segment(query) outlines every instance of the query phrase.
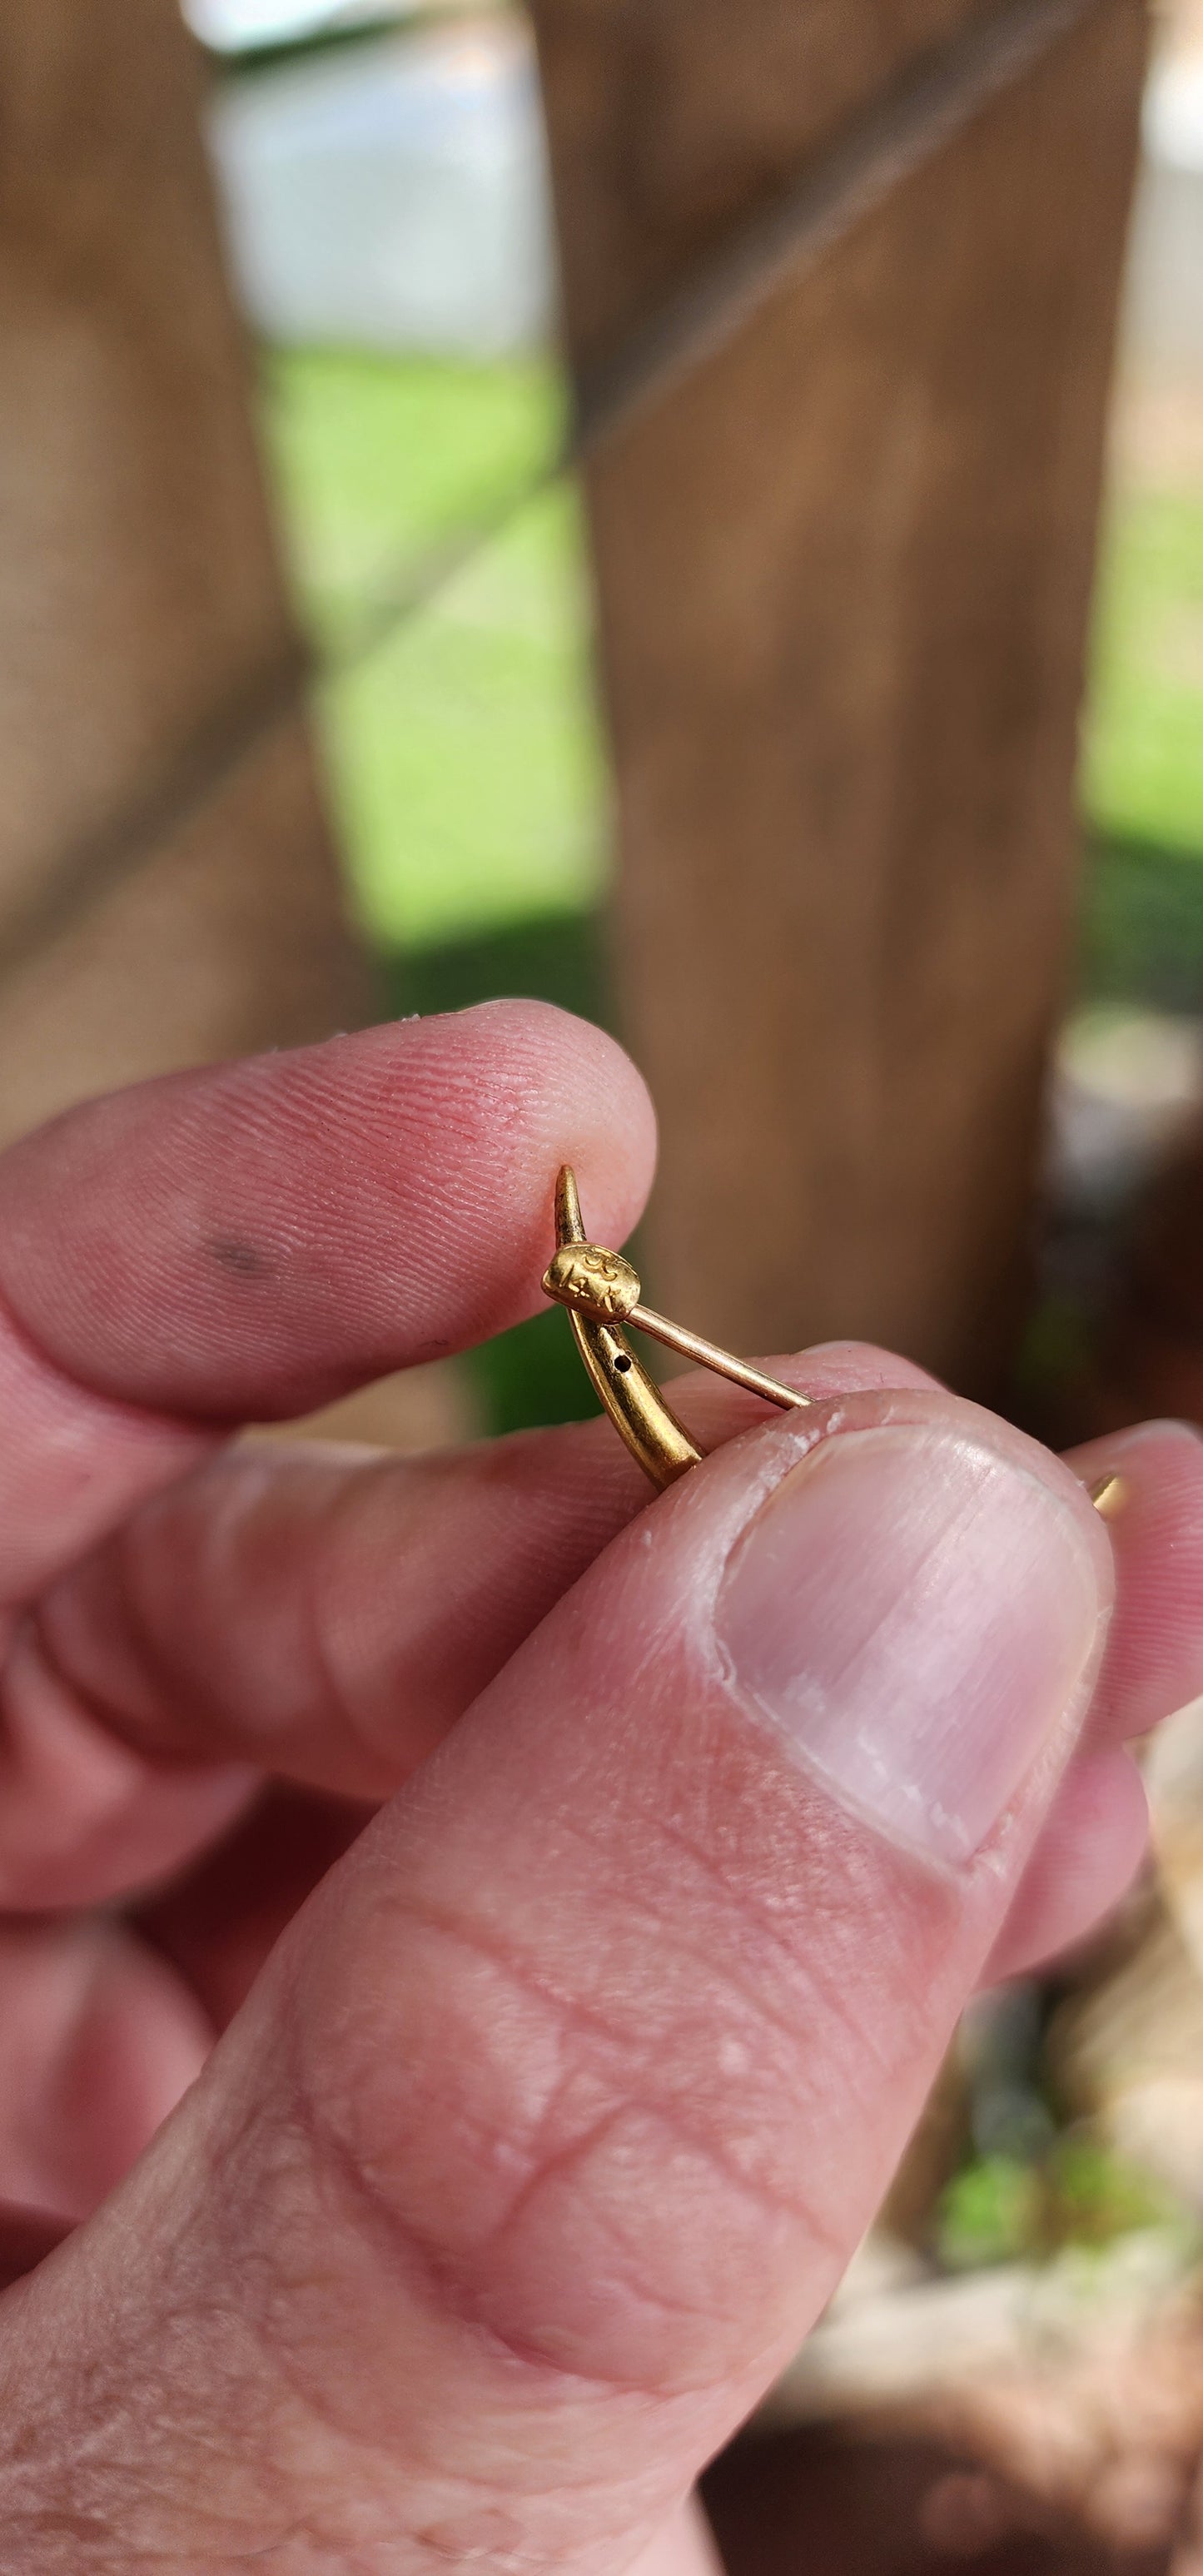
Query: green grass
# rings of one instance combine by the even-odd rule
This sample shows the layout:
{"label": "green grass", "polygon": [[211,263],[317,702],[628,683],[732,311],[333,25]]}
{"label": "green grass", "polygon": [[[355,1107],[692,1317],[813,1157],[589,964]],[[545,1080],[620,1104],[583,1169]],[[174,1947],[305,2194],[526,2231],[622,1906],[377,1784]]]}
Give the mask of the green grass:
{"label": "green grass", "polygon": [[1079,954],[1079,994],[1081,1001],[1135,1002],[1141,1006],[1186,1015],[1199,1012],[1203,993],[1203,854],[1154,843],[1118,839],[1095,842],[1088,850]]}
{"label": "green grass", "polygon": [[489,517],[508,494],[523,492],[555,450],[562,434],[563,394],[559,371],[539,358],[483,365],[324,351],[266,352],[261,375],[263,421],[270,469],[301,606],[320,641],[341,642],[349,616],[399,565],[411,564],[466,523]]}
{"label": "green grass", "polygon": [[[273,479],[301,609],[321,653],[346,666],[317,693],[326,760],[358,914],[380,956],[389,998],[398,1010],[452,1008],[504,991],[541,995],[605,1021],[610,1015],[600,908],[606,885],[609,825],[604,757],[594,710],[587,578],[577,499],[567,482],[534,491],[563,440],[563,385],[550,360],[477,365],[320,352],[271,353],[264,362],[263,409]],[[1083,796],[1093,846],[1086,879],[1081,956],[1083,993],[1197,1011],[1203,982],[1203,501],[1182,494],[1128,490],[1114,498],[1103,543],[1091,690],[1084,733]],[[550,1315],[474,1356],[489,1424],[498,1429],[587,1409],[588,1392],[560,1320]],[[387,596],[416,589],[464,529],[496,532],[373,652],[360,652],[364,634]]]}
{"label": "green grass", "polygon": [[1097,601],[1092,680],[1084,739],[1082,799],[1092,829],[1105,839],[1203,856],[1203,498],[1167,491],[1126,491],[1114,502],[1104,534]]}
{"label": "green grass", "polygon": [[325,692],[323,724],[328,764],[362,917],[375,940],[385,947],[442,941],[531,914],[581,910],[596,901],[605,875],[606,785],[592,702],[574,494],[559,485],[532,504],[442,591],[436,603]]}
{"label": "green grass", "polygon": [[524,918],[451,941],[388,952],[380,960],[384,991],[397,1015],[465,1009],[488,999],[516,996],[550,1000],[606,1028],[615,1024],[605,920],[593,911]]}
{"label": "green grass", "polygon": [[1101,2249],[1128,2235],[1155,2228],[1191,2235],[1189,2216],[1166,2188],[1092,2136],[1064,2131],[1037,2160],[994,2154],[972,2158],[942,2191],[935,2213],[933,2249],[947,2270],[967,2270],[1009,2261],[1046,2259],[1066,2247]]}
{"label": "green grass", "polygon": [[554,482],[506,519],[507,505],[535,485],[561,440],[562,391],[556,370],[536,360],[478,366],[296,352],[271,358],[265,376],[266,419],[280,508],[303,610],[321,649],[345,657],[376,603],[468,530],[506,521],[436,592],[431,602],[326,684],[317,702],[325,755],[358,911],[370,938],[385,951],[448,941],[531,916],[580,912],[596,902],[606,876],[607,796],[591,679],[589,614],[577,498],[568,482]]}
{"label": "green grass", "polygon": [[[541,493],[439,589],[433,603],[323,691],[319,718],[356,901],[369,936],[386,952],[464,943],[530,919],[578,915],[594,906],[605,883],[608,830],[605,767],[594,710],[582,535],[574,493],[565,484]],[[345,655],[381,594],[405,584],[464,529],[492,525],[537,479],[563,438],[563,381],[550,359],[480,365],[305,351],[270,354],[264,368],[264,417],[283,524],[303,610],[321,648]],[[1115,497],[1105,529],[1083,762],[1083,805],[1102,859],[1089,884],[1083,961],[1087,990],[1117,991],[1130,956],[1129,990],[1197,995],[1195,923],[1203,924],[1203,884],[1172,862],[1203,855],[1203,500],[1176,491],[1128,490]]]}

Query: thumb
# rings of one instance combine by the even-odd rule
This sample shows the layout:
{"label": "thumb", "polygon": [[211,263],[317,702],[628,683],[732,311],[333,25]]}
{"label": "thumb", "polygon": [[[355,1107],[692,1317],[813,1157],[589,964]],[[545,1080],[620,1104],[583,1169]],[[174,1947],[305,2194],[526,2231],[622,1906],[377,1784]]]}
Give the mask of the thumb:
{"label": "thumb", "polygon": [[141,2563],[195,2572],[263,2557],[290,2576],[338,2565],[381,2576],[476,2564],[610,2576],[656,2545],[693,2477],[807,2331],[869,2220],[1019,1880],[1088,1698],[1111,1591],[1108,1538],[1070,1474],[1023,1437],[955,1399],[921,1389],[853,1397],[745,1436],[708,1460],[618,1536],[299,1916],[192,2094],[98,2218],[8,2297],[7,2399],[0,2442],[22,2576]]}

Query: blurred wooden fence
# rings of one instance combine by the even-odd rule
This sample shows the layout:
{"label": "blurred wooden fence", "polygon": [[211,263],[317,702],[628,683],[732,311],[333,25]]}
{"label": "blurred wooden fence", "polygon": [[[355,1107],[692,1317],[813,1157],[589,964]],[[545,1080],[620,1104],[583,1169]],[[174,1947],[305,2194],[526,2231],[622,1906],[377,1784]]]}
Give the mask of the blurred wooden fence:
{"label": "blurred wooden fence", "polygon": [[1025,1280],[1042,1075],[1065,983],[1077,870],[1073,777],[1112,339],[1136,141],[1145,34],[1135,0],[902,0],[887,12],[855,0],[544,0],[538,11],[559,197],[571,349],[585,390],[587,472],[622,819],[621,951],[629,1032],[660,1106],[664,1150],[653,1232],[657,1294],[728,1346],[769,1351],[853,1333],[899,1347],[975,1393],[991,1389],[1012,1341]]}
{"label": "blurred wooden fence", "polygon": [[251,428],[247,356],[226,283],[198,117],[201,68],[172,0],[8,0],[0,33],[0,1135],[11,1136],[77,1096],[160,1069],[271,1041],[318,1034],[362,1008],[364,978],[341,923],[338,881],[305,726],[303,656],[285,596]]}
{"label": "blurred wooden fence", "polygon": [[[1022,1283],[1042,1069],[1064,982],[1077,860],[1071,785],[1113,328],[1145,43],[1137,0],[897,0],[538,0],[539,22],[621,811],[621,983],[629,1033],[659,1100],[665,1139],[653,1248],[663,1300],[736,1347],[768,1349],[853,1331],[900,1345],[969,1388],[988,1389],[1011,1340]],[[225,284],[198,126],[198,70],[172,0],[11,0],[0,33],[0,444],[5,576],[0,598],[0,1128],[9,1135],[77,1094],[169,1064],[328,1028],[364,1008],[305,729],[303,660],[284,595],[249,424],[245,352]]]}

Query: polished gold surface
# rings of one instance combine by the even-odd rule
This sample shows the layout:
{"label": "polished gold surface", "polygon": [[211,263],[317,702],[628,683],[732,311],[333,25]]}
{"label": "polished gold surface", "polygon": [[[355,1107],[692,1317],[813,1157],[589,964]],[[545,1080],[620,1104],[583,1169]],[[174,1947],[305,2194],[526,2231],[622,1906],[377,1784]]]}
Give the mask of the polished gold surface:
{"label": "polished gold surface", "polygon": [[640,1301],[641,1285],[637,1271],[622,1255],[586,1242],[561,1244],[541,1282],[547,1295],[573,1309],[615,1321],[630,1315]]}
{"label": "polished gold surface", "polygon": [[[661,1489],[676,1480],[703,1457],[639,1359],[621,1328],[626,1321],[664,1344],[782,1408],[807,1408],[813,1400],[642,1305],[639,1274],[625,1256],[590,1242],[585,1233],[573,1169],[563,1165],[557,1177],[555,1200],[556,1252],[541,1281],[546,1295],[566,1307],[577,1346],[595,1391],[630,1451]],[[1111,1521],[1123,1510],[1129,1490],[1122,1476],[1108,1471],[1089,1487],[1090,1498],[1102,1518]]]}
{"label": "polished gold surface", "polygon": [[620,1328],[628,1320],[653,1337],[782,1408],[806,1407],[812,1400],[642,1306],[639,1275],[624,1256],[590,1243],[585,1235],[574,1174],[566,1165],[558,1174],[555,1207],[557,1251],[541,1282],[547,1295],[566,1306],[577,1345],[593,1385],[628,1447],[661,1488],[698,1462],[703,1453],[691,1441]]}
{"label": "polished gold surface", "polygon": [[[617,1255],[587,1244],[572,1168],[562,1167],[557,1180],[555,1207],[557,1254],[543,1282],[548,1293],[567,1305],[574,1338],[594,1389],[629,1449],[656,1485],[664,1489],[694,1465],[703,1455],[671,1410],[624,1335],[620,1323],[588,1306],[578,1307],[563,1291],[568,1276],[600,1278],[595,1265],[602,1263],[629,1272],[639,1299],[638,1275]],[[607,1270],[600,1282],[609,1292],[619,1287],[615,1271]],[[577,1262],[556,1270],[563,1253],[577,1253]]]}
{"label": "polished gold surface", "polygon": [[811,1407],[812,1398],[775,1380],[749,1364],[647,1308],[640,1302],[628,1310],[628,1319],[646,1334],[735,1383],[784,1409],[799,1409]]}
{"label": "polished gold surface", "polygon": [[1108,1521],[1115,1519],[1124,1507],[1128,1494],[1128,1487],[1122,1476],[1114,1472],[1108,1472],[1096,1480],[1089,1488],[1090,1498],[1102,1518]]}
{"label": "polished gold surface", "polygon": [[560,1230],[562,1205],[571,1205],[577,1225],[581,1222],[575,1179],[569,1166],[562,1169],[557,1182],[557,1251],[541,1282],[546,1294],[567,1307],[570,1312],[589,1319],[629,1321],[651,1337],[784,1409],[807,1408],[812,1400],[643,1305],[639,1275],[626,1257],[573,1236],[564,1237]]}

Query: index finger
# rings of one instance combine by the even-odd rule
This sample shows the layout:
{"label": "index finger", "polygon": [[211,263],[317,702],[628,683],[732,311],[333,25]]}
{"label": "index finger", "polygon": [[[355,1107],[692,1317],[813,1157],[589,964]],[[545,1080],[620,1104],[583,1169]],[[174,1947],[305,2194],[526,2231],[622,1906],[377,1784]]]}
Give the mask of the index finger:
{"label": "index finger", "polygon": [[21,1599],[121,1517],[135,1497],[182,1472],[206,1441],[239,1421],[301,1413],[374,1376],[472,1344],[532,1311],[550,1238],[550,1183],[561,1158],[578,1162],[591,1220],[605,1239],[622,1240],[640,1212],[652,1169],[655,1127],[644,1084],[621,1050],[599,1031],[545,1005],[507,1001],[462,1014],[378,1028],[300,1050],[167,1078],[76,1108],[0,1158],[0,1386],[6,1422],[0,1473],[0,1600]]}

